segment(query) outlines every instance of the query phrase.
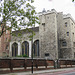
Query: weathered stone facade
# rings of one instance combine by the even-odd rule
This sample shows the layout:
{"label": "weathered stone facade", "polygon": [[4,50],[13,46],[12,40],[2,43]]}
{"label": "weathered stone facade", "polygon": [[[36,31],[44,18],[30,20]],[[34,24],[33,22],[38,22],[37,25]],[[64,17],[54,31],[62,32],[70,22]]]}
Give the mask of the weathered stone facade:
{"label": "weathered stone facade", "polygon": [[[16,55],[22,55],[22,46],[23,42],[26,42],[24,41],[28,42],[29,46],[29,52],[28,56],[31,57],[31,53],[32,49],[31,51],[32,43],[32,42],[29,37],[31,34],[32,36],[32,32],[24,32],[24,30],[22,30],[22,34],[20,38],[18,37],[16,37],[12,36],[11,38],[10,47],[10,51],[9,55],[12,56],[12,44],[16,43],[18,46],[18,54]],[[31,31],[32,30],[35,32],[35,36],[33,36],[33,43],[38,40],[39,40],[39,27],[34,28],[33,29],[31,27]],[[20,32],[19,31],[15,31],[12,33],[15,33],[16,35]]]}
{"label": "weathered stone facade", "polygon": [[[47,58],[54,59],[63,58],[67,58],[67,59],[69,58],[74,59],[75,57],[75,23],[70,14],[65,15],[64,16],[62,12],[57,12],[57,11],[53,9],[50,11],[44,11],[40,13],[39,12],[39,17],[40,23],[39,27],[37,27],[33,28],[34,31],[36,35],[34,36],[33,37],[33,41],[34,43],[37,39],[39,41],[39,45],[37,44],[38,42],[35,43],[34,51],[34,55],[36,55],[35,57]],[[13,36],[11,37],[10,48],[10,56],[12,56],[12,45],[14,42],[18,44],[18,55],[22,55],[23,47],[22,49],[22,44],[25,40],[26,41],[30,44],[28,45],[29,47],[29,57],[31,57],[31,42],[27,36],[31,35],[33,33],[29,32],[22,32],[22,36],[21,40],[19,37],[13,37]],[[16,31],[16,35],[18,32],[19,31]],[[37,55],[38,52],[38,57]]]}
{"label": "weathered stone facade", "polygon": [[57,37],[57,26],[56,13],[53,12],[49,13],[45,13],[45,12],[41,15],[40,16],[40,20],[39,31],[39,35],[40,49],[41,57],[48,57],[52,59],[57,59],[58,57],[58,50]]}

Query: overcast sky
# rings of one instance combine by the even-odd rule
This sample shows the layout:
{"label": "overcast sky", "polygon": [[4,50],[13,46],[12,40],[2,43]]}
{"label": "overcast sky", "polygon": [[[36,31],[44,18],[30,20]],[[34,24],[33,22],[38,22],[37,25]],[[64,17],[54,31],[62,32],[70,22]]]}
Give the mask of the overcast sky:
{"label": "overcast sky", "polygon": [[66,14],[70,13],[71,15],[74,19],[75,21],[75,3],[73,2],[71,1],[73,0],[35,0],[34,4],[33,4],[36,8],[37,13],[38,12],[41,12],[43,9],[44,7],[47,11],[48,10],[54,9],[59,12],[64,12],[62,13]]}

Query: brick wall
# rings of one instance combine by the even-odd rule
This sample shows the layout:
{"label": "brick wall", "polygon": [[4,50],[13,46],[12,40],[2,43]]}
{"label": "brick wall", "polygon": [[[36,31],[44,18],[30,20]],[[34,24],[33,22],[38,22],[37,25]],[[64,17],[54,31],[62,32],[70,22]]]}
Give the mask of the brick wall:
{"label": "brick wall", "polygon": [[6,32],[4,32],[2,36],[0,38],[0,56],[5,56],[9,54],[9,47],[10,37],[11,39],[10,31],[6,30]]}

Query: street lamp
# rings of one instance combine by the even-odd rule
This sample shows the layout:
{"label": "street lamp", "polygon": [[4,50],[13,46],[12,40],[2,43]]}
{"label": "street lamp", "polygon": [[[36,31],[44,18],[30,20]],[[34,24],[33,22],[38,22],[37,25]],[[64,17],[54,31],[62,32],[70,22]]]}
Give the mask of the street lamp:
{"label": "street lamp", "polygon": [[31,43],[32,47],[31,49],[32,51],[31,56],[32,54],[32,74],[33,72],[33,25],[32,28],[32,39]]}
{"label": "street lamp", "polygon": [[31,48],[32,52],[31,52],[32,64],[32,74],[33,72],[33,44],[34,46],[33,41],[33,33],[34,35],[33,29],[35,26],[35,22],[32,24],[32,21],[35,21],[35,13],[34,14],[34,19],[33,17],[32,19],[33,15],[31,15],[31,19],[32,29],[32,35],[31,46],[32,44]]}
{"label": "street lamp", "polygon": [[35,26],[35,25],[36,24],[32,25],[32,39],[31,44],[32,46],[31,50],[32,50],[31,56],[32,54],[32,74],[33,72],[33,48],[34,44],[33,41],[34,31],[33,30]]}

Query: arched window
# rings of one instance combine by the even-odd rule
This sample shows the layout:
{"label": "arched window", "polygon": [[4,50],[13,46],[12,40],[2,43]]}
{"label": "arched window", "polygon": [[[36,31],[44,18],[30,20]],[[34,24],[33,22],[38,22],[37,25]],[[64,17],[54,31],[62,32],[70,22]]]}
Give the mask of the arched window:
{"label": "arched window", "polygon": [[18,55],[18,44],[16,42],[12,44],[12,56],[14,57]]}
{"label": "arched window", "polygon": [[29,56],[29,43],[26,41],[25,40],[22,44],[22,55],[27,54],[25,55]]}
{"label": "arched window", "polygon": [[34,51],[34,56],[39,56],[39,40],[36,40],[34,43],[33,49]]}

